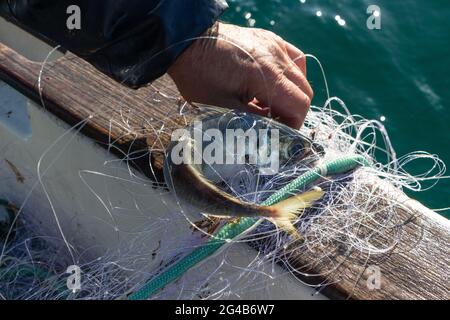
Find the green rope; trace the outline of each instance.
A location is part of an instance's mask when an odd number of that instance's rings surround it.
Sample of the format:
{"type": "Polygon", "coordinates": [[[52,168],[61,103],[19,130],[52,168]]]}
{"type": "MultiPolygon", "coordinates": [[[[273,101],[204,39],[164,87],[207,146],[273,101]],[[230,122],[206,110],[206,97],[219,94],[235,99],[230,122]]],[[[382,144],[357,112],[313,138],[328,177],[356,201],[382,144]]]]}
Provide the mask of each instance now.
{"type": "MultiPolygon", "coordinates": [[[[142,300],[147,299],[166,286],[180,277],[191,268],[204,260],[216,252],[225,244],[242,234],[259,221],[259,218],[247,217],[240,219],[238,223],[228,223],[218,231],[218,233],[205,244],[199,247],[183,258],[167,270],[158,275],[143,286],[142,288],[128,296],[128,300],[142,300]]],[[[276,192],[261,204],[268,207],[287,198],[298,191],[305,186],[314,182],[321,177],[344,173],[361,165],[368,165],[367,160],[362,156],[348,156],[322,164],[300,176],[276,192]]]]}

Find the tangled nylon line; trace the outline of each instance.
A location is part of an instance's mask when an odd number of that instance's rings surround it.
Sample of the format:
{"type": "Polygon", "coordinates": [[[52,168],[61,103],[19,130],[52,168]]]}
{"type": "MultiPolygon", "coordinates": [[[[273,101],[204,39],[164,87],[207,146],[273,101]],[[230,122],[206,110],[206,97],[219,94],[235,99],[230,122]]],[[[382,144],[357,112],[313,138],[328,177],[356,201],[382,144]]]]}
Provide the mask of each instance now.
{"type": "MultiPolygon", "coordinates": [[[[353,173],[321,180],[319,184],[327,195],[299,219],[297,226],[303,237],[302,243],[296,242],[265,220],[243,237],[235,240],[217,255],[203,263],[201,272],[192,269],[184,276],[157,294],[154,298],[212,299],[253,297],[270,298],[272,288],[287,274],[294,274],[298,281],[320,290],[330,284],[328,276],[339,273],[342,263],[336,256],[337,249],[345,259],[375,263],[382,261],[388,253],[413,247],[420,239],[405,242],[403,228],[409,219],[398,215],[398,203],[385,192],[373,189],[373,185],[367,182],[367,176],[376,176],[399,188],[419,192],[430,188],[445,176],[446,166],[437,156],[418,151],[398,158],[383,123],[351,114],[343,101],[335,97],[328,98],[322,107],[312,107],[300,132],[325,147],[327,161],[349,154],[361,154],[373,164],[370,168],[363,168],[353,173]],[[419,161],[429,161],[428,170],[419,174],[408,174],[407,167],[419,161]],[[301,259],[309,263],[300,267],[295,261],[301,259]],[[317,282],[303,281],[305,276],[317,282]]],[[[119,242],[117,248],[104,250],[102,255],[95,255],[95,246],[76,243],[69,237],[64,236],[68,227],[59,223],[60,217],[51,199],[58,190],[42,178],[73,142],[68,133],[78,133],[85,124],[96,115],[91,115],[88,119],[73,127],[49,147],[39,161],[39,186],[43,189],[63,237],[48,236],[33,216],[36,212],[27,212],[25,203],[20,207],[15,230],[15,236],[3,245],[0,260],[0,298],[9,299],[116,299],[139,288],[149,279],[160,273],[205,241],[223,221],[198,215],[187,215],[182,206],[161,217],[155,209],[143,207],[143,200],[150,192],[157,193],[164,200],[168,193],[160,184],[147,181],[129,166],[130,161],[147,156],[136,152],[124,153],[121,159],[106,159],[103,171],[86,169],[78,172],[79,178],[105,210],[109,219],[102,222],[110,225],[116,233],[121,231],[118,220],[125,216],[138,215],[146,222],[143,228],[125,231],[132,235],[119,242]],[[82,290],[74,293],[65,284],[67,277],[65,270],[69,264],[77,264],[82,269],[83,281],[82,290]],[[129,197],[131,206],[117,205],[108,193],[111,187],[120,187],[129,197]],[[192,232],[180,234],[175,226],[188,223],[192,232]],[[101,179],[100,185],[89,182],[92,178],[101,179]],[[54,158],[46,159],[52,150],[54,158]]],[[[249,166],[220,182],[220,187],[239,198],[260,203],[305,170],[300,164],[294,167],[282,168],[275,176],[261,177],[249,166]]],[[[111,120],[110,127],[121,126],[133,138],[142,128],[133,127],[129,119],[137,114],[126,114],[126,107],[119,103],[120,121],[111,120]]],[[[156,122],[144,118],[145,127],[151,128],[149,135],[170,134],[164,121],[156,122]]],[[[158,103],[158,96],[178,101],[178,97],[171,97],[159,90],[150,98],[158,103]]],[[[164,152],[156,143],[147,152],[164,152]]],[[[43,86],[44,63],[39,80],[39,89],[43,86]]],[[[117,149],[116,141],[111,140],[107,149],[117,149]]],[[[328,86],[323,72],[328,97],[328,86]]]]}

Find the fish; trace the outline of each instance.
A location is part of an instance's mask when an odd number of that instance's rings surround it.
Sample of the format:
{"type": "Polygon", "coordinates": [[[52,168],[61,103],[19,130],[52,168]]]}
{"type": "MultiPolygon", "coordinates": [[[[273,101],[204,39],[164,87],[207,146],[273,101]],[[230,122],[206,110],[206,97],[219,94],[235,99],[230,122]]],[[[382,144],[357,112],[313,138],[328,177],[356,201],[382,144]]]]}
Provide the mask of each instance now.
{"type": "MultiPolygon", "coordinates": [[[[192,125],[187,128],[188,133],[171,144],[167,150],[164,165],[164,175],[166,183],[179,200],[208,216],[227,218],[256,217],[263,217],[268,219],[281,229],[296,237],[299,236],[294,224],[300,214],[323,196],[324,192],[319,188],[293,196],[272,206],[265,206],[240,199],[219,188],[218,181],[230,176],[235,171],[241,170],[241,165],[248,165],[248,163],[240,164],[214,164],[203,161],[199,162],[174,160],[174,155],[182,157],[188,155],[191,160],[199,153],[205,158],[203,151],[213,142],[209,141],[196,141],[200,135],[195,136],[194,132],[199,129],[192,125]],[[173,152],[177,147],[181,151],[173,152]],[[183,148],[179,147],[181,142],[183,148]]],[[[206,133],[208,129],[215,129],[223,133],[228,129],[243,129],[246,133],[247,129],[266,129],[270,130],[278,129],[279,133],[278,150],[277,154],[280,166],[287,166],[297,164],[303,160],[305,166],[312,166],[323,154],[323,148],[302,135],[297,131],[272,119],[235,110],[212,109],[217,111],[203,118],[201,130],[206,133]]],[[[270,149],[271,138],[269,133],[266,138],[259,141],[257,146],[270,149]]],[[[230,151],[229,145],[225,145],[222,149],[224,153],[230,151]]],[[[247,143],[244,148],[257,147],[247,143]]],[[[235,147],[232,151],[237,151],[235,147]]]]}
{"type": "MultiPolygon", "coordinates": [[[[206,115],[202,120],[202,130],[205,132],[211,129],[216,129],[223,133],[229,129],[235,130],[240,129],[245,131],[252,129],[256,131],[269,129],[268,135],[258,141],[258,146],[262,149],[266,148],[269,152],[268,157],[271,157],[270,149],[271,134],[275,129],[279,131],[278,168],[286,169],[295,166],[299,169],[299,164],[306,169],[325,153],[323,147],[304,136],[297,131],[272,119],[248,113],[211,106],[205,105],[200,105],[201,113],[206,115]]],[[[214,183],[220,183],[227,177],[233,176],[248,169],[247,163],[219,164],[211,163],[204,161],[201,169],[205,176],[214,183]]],[[[245,151],[254,150],[256,146],[248,144],[248,139],[246,141],[245,151]]],[[[223,158],[230,154],[229,148],[223,148],[223,158]]],[[[209,141],[203,143],[202,149],[207,149],[209,141]]],[[[195,127],[191,127],[191,134],[195,132],[195,127]]],[[[272,168],[272,162],[265,167],[272,168]]],[[[231,150],[232,153],[238,154],[237,150],[231,150]]],[[[250,156],[246,152],[245,157],[250,156]]]]}

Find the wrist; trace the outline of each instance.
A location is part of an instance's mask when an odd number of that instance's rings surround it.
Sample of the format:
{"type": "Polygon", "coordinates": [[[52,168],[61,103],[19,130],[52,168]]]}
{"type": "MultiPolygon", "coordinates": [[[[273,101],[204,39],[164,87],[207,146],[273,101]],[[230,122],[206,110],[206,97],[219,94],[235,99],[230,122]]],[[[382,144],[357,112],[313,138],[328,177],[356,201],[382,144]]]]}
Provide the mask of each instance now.
{"type": "Polygon", "coordinates": [[[184,52],[180,54],[174,62],[169,68],[167,72],[172,78],[174,80],[180,72],[180,68],[187,63],[192,64],[193,61],[201,58],[201,54],[207,50],[212,46],[219,34],[219,28],[222,24],[218,21],[217,21],[201,35],[188,46],[184,52]]]}

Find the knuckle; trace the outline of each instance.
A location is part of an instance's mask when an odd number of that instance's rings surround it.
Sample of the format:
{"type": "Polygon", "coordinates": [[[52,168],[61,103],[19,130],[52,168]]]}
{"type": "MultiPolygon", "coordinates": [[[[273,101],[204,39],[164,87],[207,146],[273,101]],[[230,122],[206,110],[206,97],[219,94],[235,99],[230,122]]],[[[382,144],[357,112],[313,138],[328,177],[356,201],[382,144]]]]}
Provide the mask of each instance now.
{"type": "Polygon", "coordinates": [[[306,58],[304,54],[302,53],[298,55],[296,55],[293,59],[294,63],[295,63],[300,66],[300,67],[305,69],[306,72],[306,58]]]}
{"type": "Polygon", "coordinates": [[[282,66],[278,63],[274,62],[271,62],[266,65],[263,68],[264,75],[267,77],[268,81],[274,82],[275,84],[283,80],[283,70],[282,66]]]}
{"type": "Polygon", "coordinates": [[[284,39],[280,36],[276,34],[273,33],[273,35],[277,41],[281,43],[284,42],[284,39]]]}
{"type": "Polygon", "coordinates": [[[286,57],[284,56],[286,55],[284,50],[276,41],[272,41],[272,39],[268,44],[267,49],[268,47],[268,51],[269,51],[273,61],[277,63],[281,63],[285,64],[286,57]]]}
{"type": "Polygon", "coordinates": [[[263,34],[264,34],[267,39],[271,41],[275,44],[275,42],[278,46],[279,44],[284,42],[283,38],[280,36],[271,31],[265,30],[264,29],[260,29],[262,33],[263,34]]]}
{"type": "Polygon", "coordinates": [[[313,99],[314,95],[314,91],[308,81],[306,79],[307,90],[307,94],[311,101],[313,99]]]}
{"type": "Polygon", "coordinates": [[[310,100],[312,101],[314,97],[314,92],[312,88],[310,88],[309,97],[310,100]]]}
{"type": "Polygon", "coordinates": [[[304,52],[299,49],[298,50],[298,58],[301,59],[305,59],[306,57],[304,53],[304,52]]]}
{"type": "Polygon", "coordinates": [[[304,105],[307,107],[309,107],[311,104],[311,98],[307,95],[305,95],[304,101],[304,105]]]}
{"type": "Polygon", "coordinates": [[[302,90],[307,97],[311,100],[312,100],[314,96],[314,92],[307,80],[305,78],[304,83],[304,89],[302,90]]]}
{"type": "Polygon", "coordinates": [[[262,30],[261,28],[262,32],[264,32],[265,35],[270,37],[274,37],[276,36],[275,33],[274,33],[271,31],[263,29],[262,30]]]}
{"type": "Polygon", "coordinates": [[[252,28],[252,30],[256,33],[263,33],[267,31],[267,30],[260,28],[252,28]]]}
{"type": "Polygon", "coordinates": [[[269,31],[261,28],[254,28],[252,29],[254,33],[255,34],[261,37],[265,38],[269,38],[273,37],[271,35],[272,32],[269,31]]]}
{"type": "Polygon", "coordinates": [[[280,88],[286,91],[286,92],[290,92],[291,91],[289,88],[288,84],[289,80],[284,76],[281,74],[280,74],[276,76],[274,83],[274,88],[280,88]]]}

